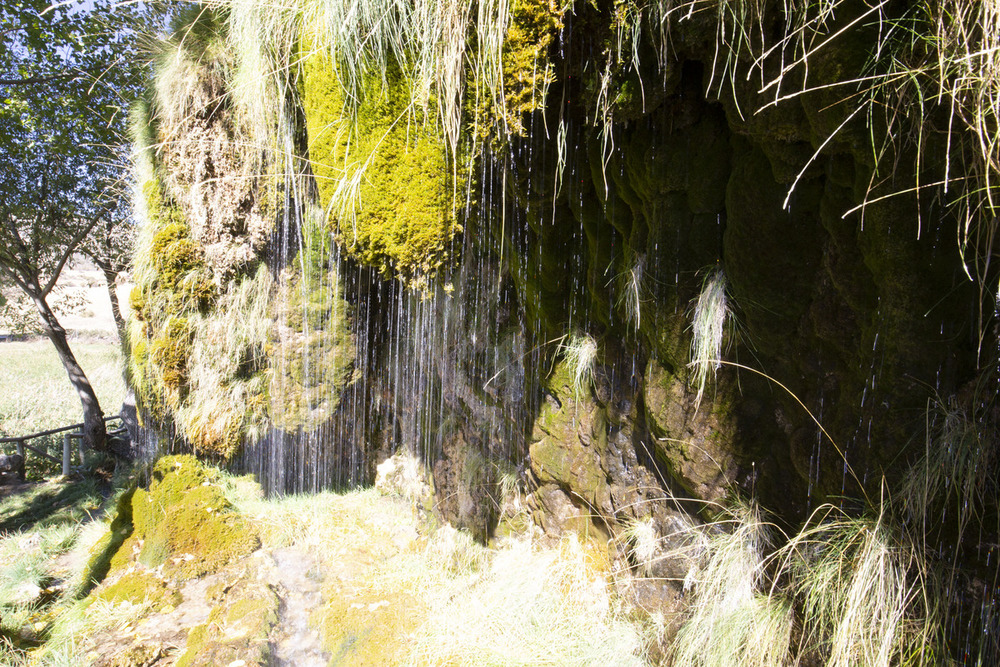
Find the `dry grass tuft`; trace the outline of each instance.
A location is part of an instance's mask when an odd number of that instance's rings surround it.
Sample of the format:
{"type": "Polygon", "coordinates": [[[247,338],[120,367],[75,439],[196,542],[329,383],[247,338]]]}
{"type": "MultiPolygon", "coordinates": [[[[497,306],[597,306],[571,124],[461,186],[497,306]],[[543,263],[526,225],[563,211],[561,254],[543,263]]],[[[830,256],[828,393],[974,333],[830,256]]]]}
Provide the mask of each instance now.
{"type": "Polygon", "coordinates": [[[564,359],[569,366],[574,393],[579,398],[581,392],[588,391],[593,387],[598,349],[596,340],[588,334],[573,334],[567,341],[560,345],[560,350],[564,359]]]}
{"type": "Polygon", "coordinates": [[[731,316],[726,293],[726,279],[721,269],[716,269],[707,275],[692,313],[691,359],[690,364],[694,370],[694,383],[697,388],[696,407],[700,405],[710,375],[714,376],[721,365],[723,341],[728,320],[731,316]]]}

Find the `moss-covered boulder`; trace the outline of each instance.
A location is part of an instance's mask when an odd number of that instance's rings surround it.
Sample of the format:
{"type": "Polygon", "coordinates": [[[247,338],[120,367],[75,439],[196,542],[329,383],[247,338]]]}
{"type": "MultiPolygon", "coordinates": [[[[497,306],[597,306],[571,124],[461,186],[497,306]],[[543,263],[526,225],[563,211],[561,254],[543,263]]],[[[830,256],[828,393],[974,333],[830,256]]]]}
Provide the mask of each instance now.
{"type": "Polygon", "coordinates": [[[706,500],[718,500],[726,495],[736,478],[736,431],[734,417],[730,412],[733,398],[733,388],[726,382],[714,383],[699,406],[694,393],[688,385],[689,373],[670,372],[655,360],[649,360],[644,377],[644,396],[647,423],[653,436],[653,447],[656,454],[664,463],[664,467],[689,496],[706,500]]]}
{"type": "Polygon", "coordinates": [[[112,559],[110,565],[111,575],[124,571],[133,564],[149,569],[161,568],[164,576],[182,579],[204,575],[247,555],[257,549],[260,542],[252,527],[239,515],[234,513],[217,482],[217,475],[190,455],[162,457],[152,468],[149,489],[136,489],[131,499],[132,532],[112,559]]]}
{"type": "Polygon", "coordinates": [[[573,370],[568,362],[560,361],[546,383],[546,400],[542,405],[535,425],[529,450],[531,470],[540,483],[560,485],[575,497],[596,508],[609,509],[609,495],[606,472],[602,468],[602,461],[607,445],[607,425],[602,411],[590,397],[590,387],[574,387],[573,370]]]}

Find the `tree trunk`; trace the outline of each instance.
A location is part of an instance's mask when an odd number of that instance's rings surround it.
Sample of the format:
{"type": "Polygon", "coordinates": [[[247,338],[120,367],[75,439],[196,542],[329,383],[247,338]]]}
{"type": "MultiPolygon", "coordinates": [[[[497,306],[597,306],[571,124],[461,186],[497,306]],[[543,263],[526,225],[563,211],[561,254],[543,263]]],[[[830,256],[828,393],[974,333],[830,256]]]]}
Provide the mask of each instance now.
{"type": "Polygon", "coordinates": [[[118,273],[107,262],[96,261],[104,276],[112,308],[112,313],[119,339],[119,341],[124,353],[126,344],[125,337],[125,322],[121,310],[116,288],[118,273]]]}
{"type": "Polygon", "coordinates": [[[54,346],[73,386],[77,392],[83,408],[83,444],[94,451],[104,451],[106,443],[106,430],[104,416],[93,388],[70,348],[65,331],[48,305],[46,299],[41,296],[32,296],[41,317],[46,335],[54,346]]]}

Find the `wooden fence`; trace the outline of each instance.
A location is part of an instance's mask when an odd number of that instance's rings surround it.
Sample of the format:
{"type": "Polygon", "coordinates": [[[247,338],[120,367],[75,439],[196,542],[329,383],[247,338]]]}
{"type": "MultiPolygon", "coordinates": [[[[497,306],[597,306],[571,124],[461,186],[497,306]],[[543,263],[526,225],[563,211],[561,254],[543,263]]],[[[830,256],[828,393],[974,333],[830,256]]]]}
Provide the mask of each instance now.
{"type": "MultiPolygon", "coordinates": [[[[69,426],[23,436],[0,438],[0,445],[15,444],[17,454],[21,456],[26,468],[28,451],[39,457],[49,460],[57,464],[61,462],[63,475],[69,475],[71,471],[71,458],[74,438],[78,441],[79,454],[81,465],[85,465],[86,457],[82,430],[84,425],[80,423],[69,426]],[[38,438],[54,435],[64,433],[63,442],[62,460],[28,444],[28,441],[38,438]]],[[[127,432],[123,426],[108,432],[108,437],[116,437],[127,432]]],[[[120,415],[104,417],[105,423],[123,419],[120,415]]],[[[22,470],[22,480],[24,475],[22,470]]]]}

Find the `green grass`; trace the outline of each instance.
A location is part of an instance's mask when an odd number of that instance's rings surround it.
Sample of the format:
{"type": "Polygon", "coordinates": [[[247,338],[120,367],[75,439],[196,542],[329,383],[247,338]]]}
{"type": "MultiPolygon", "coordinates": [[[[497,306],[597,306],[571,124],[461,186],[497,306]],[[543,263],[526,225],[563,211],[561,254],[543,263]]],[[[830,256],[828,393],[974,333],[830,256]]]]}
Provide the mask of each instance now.
{"type": "MultiPolygon", "coordinates": [[[[77,598],[84,589],[82,579],[90,548],[107,530],[107,523],[90,520],[101,511],[103,499],[96,482],[88,480],[72,482],[51,482],[35,485],[21,493],[0,498],[0,666],[29,664],[29,652],[52,640],[53,621],[64,616],[68,619],[75,616],[64,612],[78,607],[77,598]]],[[[40,664],[80,664],[71,660],[57,661],[46,660],[40,664]]]]}
{"type": "Polygon", "coordinates": [[[96,481],[92,479],[86,479],[82,481],[51,481],[30,486],[26,491],[5,497],[0,502],[0,534],[36,526],[74,525],[90,518],[98,511],[103,500],[96,481]]]}
{"type": "MultiPolygon", "coordinates": [[[[82,422],[82,410],[79,400],[51,343],[43,339],[34,341],[0,343],[0,437],[20,436],[82,422]]],[[[71,347],[96,392],[105,415],[118,414],[125,394],[121,353],[117,343],[71,342],[71,347]]],[[[27,466],[28,477],[38,479],[40,474],[58,474],[58,465],[32,456],[29,451],[27,466]]],[[[46,449],[51,455],[61,458],[62,434],[29,442],[33,446],[46,449]]],[[[3,453],[14,453],[14,445],[3,445],[3,453]]]]}

